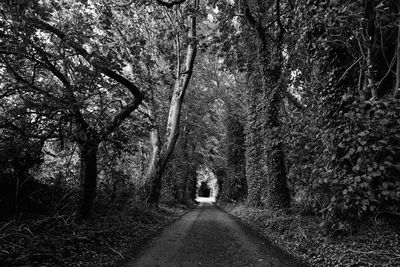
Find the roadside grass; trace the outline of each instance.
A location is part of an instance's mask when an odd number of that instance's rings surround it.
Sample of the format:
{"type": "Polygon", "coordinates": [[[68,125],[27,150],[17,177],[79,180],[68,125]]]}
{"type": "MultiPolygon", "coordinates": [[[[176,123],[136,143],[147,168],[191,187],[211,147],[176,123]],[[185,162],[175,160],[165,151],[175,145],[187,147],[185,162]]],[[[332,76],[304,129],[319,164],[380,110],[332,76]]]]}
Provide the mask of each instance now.
{"type": "Polygon", "coordinates": [[[128,206],[122,210],[113,207],[105,209],[104,206],[94,211],[94,215],[89,221],[77,221],[75,214],[69,214],[47,217],[43,216],[27,219],[16,219],[5,222],[0,222],[0,267],[15,266],[121,266],[137,253],[142,246],[164,228],[188,211],[188,207],[181,205],[162,205],[158,208],[145,208],[138,205],[128,206]]]}
{"type": "Polygon", "coordinates": [[[287,251],[289,253],[312,266],[400,266],[400,232],[396,229],[387,225],[381,225],[371,224],[361,228],[356,231],[338,234],[334,236],[328,234],[321,225],[322,219],[317,216],[304,216],[296,213],[288,214],[282,214],[263,209],[246,206],[245,204],[235,204],[219,203],[219,206],[237,218],[261,235],[267,238],[276,245],[287,251]]]}

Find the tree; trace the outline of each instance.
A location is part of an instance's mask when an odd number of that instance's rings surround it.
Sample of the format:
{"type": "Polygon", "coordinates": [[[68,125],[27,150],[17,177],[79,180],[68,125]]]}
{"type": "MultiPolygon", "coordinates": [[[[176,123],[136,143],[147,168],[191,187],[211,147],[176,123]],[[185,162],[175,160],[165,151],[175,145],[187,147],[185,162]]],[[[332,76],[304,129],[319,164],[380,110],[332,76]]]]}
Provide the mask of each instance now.
{"type": "Polygon", "coordinates": [[[235,102],[231,103],[228,102],[225,104],[226,108],[226,116],[225,121],[226,137],[224,141],[226,145],[225,151],[226,155],[226,170],[227,176],[224,180],[223,185],[220,189],[222,192],[222,199],[230,201],[231,200],[239,201],[244,200],[247,196],[247,183],[245,169],[245,145],[244,122],[244,117],[242,111],[238,106],[234,106],[235,102]]]}
{"type": "MultiPolygon", "coordinates": [[[[8,74],[12,77],[18,86],[25,89],[20,96],[24,96],[24,92],[32,92],[29,100],[37,107],[47,107],[46,119],[55,121],[58,126],[58,135],[49,137],[69,138],[78,144],[80,151],[80,178],[82,191],[80,207],[80,214],[84,217],[88,217],[96,194],[97,174],[97,153],[99,145],[112,133],[116,130],[129,115],[138,108],[142,101],[144,95],[134,83],[119,73],[118,69],[124,62],[115,54],[110,54],[108,49],[100,49],[95,52],[91,49],[93,44],[102,45],[106,38],[101,37],[105,33],[103,25],[90,24],[91,20],[87,17],[84,25],[81,17],[69,17],[59,9],[53,8],[47,3],[38,3],[34,8],[3,3],[2,8],[7,12],[3,18],[3,27],[11,34],[7,34],[8,42],[2,43],[2,55],[6,58],[8,74]],[[72,28],[67,28],[67,20],[72,28]],[[90,34],[97,39],[89,38],[90,34]],[[57,116],[50,116],[53,112],[57,116]],[[57,18],[57,12],[61,12],[57,18]]],[[[89,4],[69,4],[71,10],[82,8],[94,8],[89,4]]],[[[34,108],[33,114],[38,113],[34,108]]]]}
{"type": "Polygon", "coordinates": [[[176,42],[175,46],[176,54],[176,69],[175,82],[170,105],[166,129],[165,143],[161,145],[161,140],[159,132],[159,128],[155,111],[154,94],[150,96],[148,112],[153,124],[151,134],[152,153],[146,177],[147,185],[149,194],[147,202],[151,205],[157,205],[160,197],[162,178],[168,162],[171,156],[178,138],[180,129],[181,112],[185,94],[189,84],[193,71],[194,63],[197,51],[196,28],[196,19],[199,6],[199,0],[194,0],[188,24],[188,34],[186,54],[183,67],[181,64],[181,38],[179,32],[176,32],[176,42]]]}
{"type": "MultiPolygon", "coordinates": [[[[283,24],[283,16],[281,12],[282,5],[290,10],[291,6],[278,0],[271,3],[253,3],[253,1],[239,1],[236,3],[237,7],[241,12],[249,27],[253,29],[257,43],[257,62],[258,66],[252,66],[250,71],[254,71],[250,79],[260,79],[258,83],[253,83],[253,86],[261,88],[255,90],[256,94],[261,94],[265,105],[258,116],[262,115],[260,127],[256,126],[249,131],[261,131],[262,138],[266,140],[264,151],[253,156],[262,156],[255,161],[261,160],[265,164],[264,173],[260,173],[254,177],[248,177],[249,181],[249,194],[251,197],[251,204],[256,205],[263,204],[274,209],[286,209],[289,207],[290,197],[287,185],[286,174],[285,159],[281,134],[280,112],[285,90],[285,82],[282,78],[283,65],[284,61],[283,54],[283,42],[286,29],[283,24]],[[253,179],[257,179],[255,183],[250,182],[253,179]],[[253,76],[259,74],[259,78],[253,76]],[[256,177],[260,175],[265,177],[256,177]]],[[[261,140],[254,142],[253,145],[257,146],[261,140]]],[[[254,146],[247,148],[254,149],[254,146]]],[[[260,133],[253,133],[257,135],[260,133]]]]}

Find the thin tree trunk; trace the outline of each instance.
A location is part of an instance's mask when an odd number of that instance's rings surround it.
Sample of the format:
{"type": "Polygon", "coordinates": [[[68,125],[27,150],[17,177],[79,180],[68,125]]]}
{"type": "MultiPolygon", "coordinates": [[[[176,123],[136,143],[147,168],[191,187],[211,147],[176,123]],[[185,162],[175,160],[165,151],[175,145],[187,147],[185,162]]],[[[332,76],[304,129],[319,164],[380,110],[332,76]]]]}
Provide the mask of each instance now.
{"type": "Polygon", "coordinates": [[[399,93],[400,89],[400,20],[399,22],[398,28],[397,43],[397,59],[396,74],[396,78],[394,92],[394,96],[397,97],[399,93]]]}
{"type": "Polygon", "coordinates": [[[374,83],[373,70],[372,54],[372,50],[370,46],[367,49],[367,68],[366,75],[368,83],[367,86],[370,89],[372,98],[374,100],[378,99],[377,89],[374,83]]]}
{"type": "Polygon", "coordinates": [[[357,89],[358,89],[359,97],[360,100],[363,104],[365,101],[365,93],[363,81],[363,71],[361,63],[360,65],[359,76],[358,80],[358,84],[357,89]]]}
{"type": "Polygon", "coordinates": [[[372,56],[373,56],[373,47],[375,31],[375,27],[374,23],[375,17],[375,11],[374,0],[367,0],[365,4],[365,10],[364,17],[366,22],[365,29],[365,35],[367,47],[366,60],[367,67],[366,70],[367,86],[371,93],[372,101],[378,99],[378,95],[377,88],[375,85],[374,77],[373,64],[372,56]]]}
{"type": "Polygon", "coordinates": [[[90,216],[91,211],[96,194],[97,178],[97,154],[99,142],[93,140],[89,140],[84,144],[80,144],[80,172],[81,190],[80,209],[80,213],[81,217],[86,218],[90,216]]]}

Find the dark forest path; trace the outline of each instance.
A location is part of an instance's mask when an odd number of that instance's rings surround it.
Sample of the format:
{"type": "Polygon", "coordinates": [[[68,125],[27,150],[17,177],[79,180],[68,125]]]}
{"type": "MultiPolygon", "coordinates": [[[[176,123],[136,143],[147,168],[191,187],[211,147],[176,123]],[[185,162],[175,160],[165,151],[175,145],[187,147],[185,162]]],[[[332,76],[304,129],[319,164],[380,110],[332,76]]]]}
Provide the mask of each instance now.
{"type": "Polygon", "coordinates": [[[238,266],[242,267],[247,266],[302,266],[289,255],[275,247],[269,242],[259,237],[245,227],[243,227],[239,224],[225,212],[217,208],[210,202],[204,201],[195,209],[184,216],[165,230],[158,238],[154,239],[144,251],[128,265],[140,267],[145,266],[169,266],[173,267],[184,266],[238,266]]]}

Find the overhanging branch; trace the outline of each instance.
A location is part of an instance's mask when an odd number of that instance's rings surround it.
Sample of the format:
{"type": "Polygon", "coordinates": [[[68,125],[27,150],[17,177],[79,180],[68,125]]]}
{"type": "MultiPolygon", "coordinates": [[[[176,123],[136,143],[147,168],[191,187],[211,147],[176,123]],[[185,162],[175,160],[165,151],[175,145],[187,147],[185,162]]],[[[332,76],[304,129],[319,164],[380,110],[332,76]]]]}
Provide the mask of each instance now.
{"type": "Polygon", "coordinates": [[[114,117],[110,123],[108,124],[104,133],[103,136],[107,136],[115,130],[130,114],[138,108],[142,101],[137,99],[134,100],[134,101],[126,106],[116,115],[114,117]]]}
{"type": "Polygon", "coordinates": [[[156,0],[157,3],[168,8],[172,8],[174,6],[182,3],[186,1],[187,0],[174,0],[169,2],[161,0],[156,0]]]}
{"type": "Polygon", "coordinates": [[[101,72],[101,73],[114,80],[126,87],[134,96],[136,98],[141,102],[143,100],[144,96],[137,86],[127,79],[121,75],[114,71],[108,68],[101,65],[98,59],[94,58],[94,56],[86,51],[83,47],[72,40],[67,38],[66,34],[55,27],[39,19],[35,18],[30,18],[30,21],[37,25],[41,29],[48,31],[54,34],[69,45],[80,55],[94,67],[101,72]]]}

